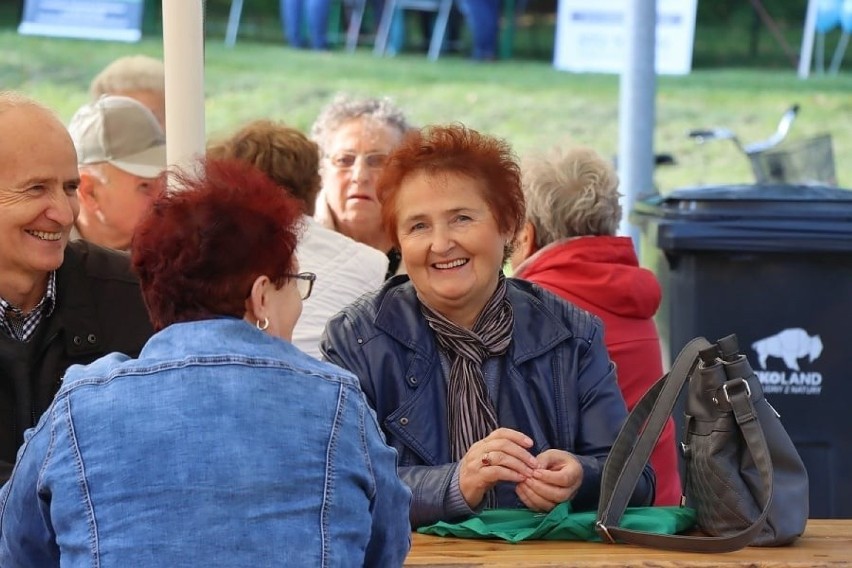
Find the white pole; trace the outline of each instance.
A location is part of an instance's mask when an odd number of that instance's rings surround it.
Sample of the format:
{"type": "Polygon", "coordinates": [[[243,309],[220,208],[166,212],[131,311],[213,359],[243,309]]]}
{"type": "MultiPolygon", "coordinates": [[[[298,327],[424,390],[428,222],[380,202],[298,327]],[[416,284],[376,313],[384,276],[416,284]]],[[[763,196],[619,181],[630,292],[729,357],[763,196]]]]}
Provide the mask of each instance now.
{"type": "Polygon", "coordinates": [[[656,83],[655,60],[656,0],[634,0],[627,3],[625,23],[625,51],[627,59],[620,77],[619,96],[619,131],[618,164],[621,191],[624,195],[622,203],[623,213],[619,234],[632,236],[638,255],[639,247],[639,229],[628,222],[628,217],[639,193],[648,192],[653,188],[653,163],[654,157],[653,144],[655,120],[655,91],[656,83]]]}
{"type": "Polygon", "coordinates": [[[204,0],[162,0],[165,79],[167,159],[170,166],[185,168],[191,165],[197,157],[203,155],[205,148],[204,52],[204,0]]]}
{"type": "Polygon", "coordinates": [[[803,79],[807,79],[810,73],[812,63],[817,10],[818,6],[818,0],[809,0],[807,10],[803,33],[803,37],[800,52],[798,67],[798,78],[803,79]]]}

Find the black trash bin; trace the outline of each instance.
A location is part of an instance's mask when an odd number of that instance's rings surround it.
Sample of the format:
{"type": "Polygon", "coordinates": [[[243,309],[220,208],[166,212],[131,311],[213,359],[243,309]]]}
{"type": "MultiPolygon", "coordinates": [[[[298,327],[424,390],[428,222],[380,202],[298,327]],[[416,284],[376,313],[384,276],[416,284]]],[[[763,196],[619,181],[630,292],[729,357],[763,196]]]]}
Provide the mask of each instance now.
{"type": "Polygon", "coordinates": [[[748,355],[771,404],[779,412],[809,471],[811,518],[852,518],[852,484],[846,480],[852,469],[852,191],[820,186],[761,185],[757,186],[717,186],[678,190],[664,197],[657,196],[636,203],[630,220],[640,228],[640,255],[643,264],[655,272],[663,289],[663,303],[658,314],[658,328],[670,361],[687,341],[700,335],[712,340],[736,332],[742,352],[748,355]]]}

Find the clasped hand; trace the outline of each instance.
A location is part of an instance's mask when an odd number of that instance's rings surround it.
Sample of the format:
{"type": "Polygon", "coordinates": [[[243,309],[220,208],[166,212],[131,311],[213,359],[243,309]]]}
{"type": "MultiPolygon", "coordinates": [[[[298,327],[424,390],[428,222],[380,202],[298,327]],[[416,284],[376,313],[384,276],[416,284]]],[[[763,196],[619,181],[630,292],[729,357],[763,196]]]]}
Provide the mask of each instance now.
{"type": "Polygon", "coordinates": [[[502,480],[516,483],[516,494],[529,509],[541,512],[548,512],[558,504],[572,498],[582,482],[583,472],[580,462],[573,454],[562,450],[550,449],[534,456],[527,450],[533,446],[532,439],[520,432],[507,428],[499,428],[481,440],[473,444],[461,460],[459,475],[460,490],[468,505],[473,508],[480,504],[488,490],[502,480]]]}

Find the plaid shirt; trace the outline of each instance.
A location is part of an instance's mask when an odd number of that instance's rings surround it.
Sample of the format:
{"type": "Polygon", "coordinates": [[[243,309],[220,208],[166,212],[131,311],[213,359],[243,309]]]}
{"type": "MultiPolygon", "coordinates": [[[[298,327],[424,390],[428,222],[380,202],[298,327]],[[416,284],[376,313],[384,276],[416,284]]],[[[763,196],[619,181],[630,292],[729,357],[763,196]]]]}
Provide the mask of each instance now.
{"type": "Polygon", "coordinates": [[[46,293],[35,308],[26,314],[2,298],[0,298],[0,327],[6,334],[14,339],[24,342],[28,341],[34,333],[41,321],[51,315],[55,307],[56,285],[56,274],[53,270],[49,275],[46,293]]]}

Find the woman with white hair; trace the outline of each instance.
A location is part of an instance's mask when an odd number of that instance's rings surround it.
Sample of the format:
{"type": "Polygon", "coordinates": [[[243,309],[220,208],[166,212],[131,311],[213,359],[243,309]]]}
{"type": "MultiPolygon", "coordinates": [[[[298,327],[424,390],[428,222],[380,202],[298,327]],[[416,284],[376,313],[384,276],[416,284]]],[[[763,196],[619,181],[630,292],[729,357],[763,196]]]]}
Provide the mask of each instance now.
{"type": "Polygon", "coordinates": [[[410,126],[403,112],[388,98],[369,98],[359,99],[345,95],[339,95],[323,109],[311,129],[311,138],[318,144],[321,156],[320,169],[322,184],[314,216],[321,224],[380,251],[389,257],[388,278],[401,270],[401,256],[382,226],[380,205],[376,192],[376,183],[383,170],[389,153],[399,145],[410,126]]]}
{"type": "MultiPolygon", "coordinates": [[[[520,232],[512,261],[514,276],[536,283],[600,317],[605,325],[604,341],[617,370],[617,381],[628,406],[631,410],[649,387],[662,376],[662,360],[659,336],[653,318],[661,302],[661,288],[654,274],[640,266],[630,237],[615,236],[622,214],[618,189],[619,181],[612,165],[589,148],[574,148],[566,151],[554,150],[550,156],[538,156],[527,160],[522,167],[522,183],[526,204],[526,221],[520,232]]],[[[673,505],[679,503],[681,495],[673,422],[670,418],[650,458],[657,477],[655,505],[673,505]]]]}

